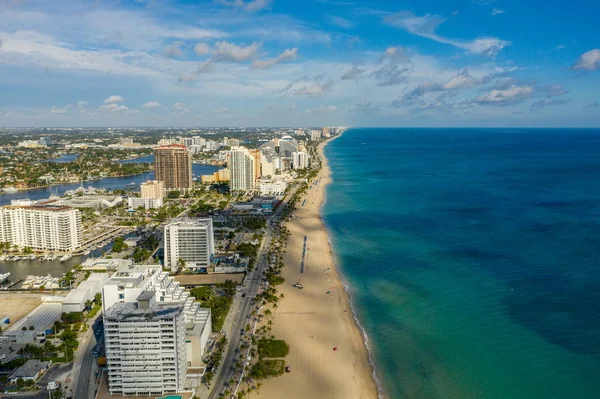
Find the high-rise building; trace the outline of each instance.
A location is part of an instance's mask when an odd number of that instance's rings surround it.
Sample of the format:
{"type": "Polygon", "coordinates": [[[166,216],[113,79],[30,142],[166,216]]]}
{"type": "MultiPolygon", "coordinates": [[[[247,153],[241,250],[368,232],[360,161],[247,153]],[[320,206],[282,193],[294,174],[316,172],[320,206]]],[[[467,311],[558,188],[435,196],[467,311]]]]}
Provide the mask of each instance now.
{"type": "Polygon", "coordinates": [[[261,153],[259,149],[252,149],[254,150],[250,150],[250,152],[253,158],[254,162],[254,167],[253,165],[254,173],[254,181],[255,181],[261,177],[261,153]]]}
{"type": "Polygon", "coordinates": [[[155,291],[144,291],[136,298],[136,302],[125,302],[115,304],[108,309],[104,315],[105,349],[108,368],[108,386],[110,395],[131,396],[156,396],[183,391],[186,373],[186,329],[183,310],[184,306],[180,303],[157,303],[155,291]]]}
{"type": "Polygon", "coordinates": [[[164,181],[165,189],[188,189],[192,188],[192,167],[191,158],[188,150],[184,145],[172,144],[173,145],[162,146],[155,148],[155,172],[156,180],[164,181]]]}
{"type": "Polygon", "coordinates": [[[83,235],[81,215],[80,211],[66,206],[39,206],[30,204],[29,205],[5,206],[0,208],[0,242],[6,242],[23,247],[29,247],[34,249],[66,251],[74,251],[83,244],[83,235]]]}
{"type": "Polygon", "coordinates": [[[321,131],[317,130],[312,130],[311,133],[311,141],[318,141],[321,137],[321,131]]]}
{"type": "Polygon", "coordinates": [[[207,140],[199,136],[193,136],[194,141],[194,145],[202,147],[205,145],[206,141],[207,140]]]}
{"type": "Polygon", "coordinates": [[[254,190],[255,185],[255,157],[246,147],[231,147],[230,156],[228,169],[230,170],[230,187],[232,191],[243,191],[254,190]]]}
{"type": "Polygon", "coordinates": [[[238,139],[228,139],[228,143],[227,145],[231,147],[240,146],[240,140],[238,139]]]}
{"type": "Polygon", "coordinates": [[[204,269],[209,267],[215,251],[214,242],[213,224],[211,218],[181,218],[174,219],[165,226],[164,231],[164,263],[166,268],[176,272],[180,267],[180,260],[184,261],[187,268],[194,270],[204,269]]]}
{"type": "Polygon", "coordinates": [[[305,152],[294,152],[292,155],[292,168],[295,169],[304,169],[308,167],[309,165],[309,155],[305,152]]]}
{"type": "Polygon", "coordinates": [[[279,154],[284,157],[291,157],[293,152],[296,152],[298,149],[298,143],[295,139],[290,136],[283,136],[279,141],[279,154]]]}
{"type": "Polygon", "coordinates": [[[327,138],[331,136],[330,135],[331,131],[329,127],[323,127],[322,129],[323,137],[327,138]]]}
{"type": "Polygon", "coordinates": [[[165,196],[165,186],[164,181],[156,180],[149,180],[145,182],[140,184],[141,194],[141,198],[159,199],[163,199],[165,196]]]}

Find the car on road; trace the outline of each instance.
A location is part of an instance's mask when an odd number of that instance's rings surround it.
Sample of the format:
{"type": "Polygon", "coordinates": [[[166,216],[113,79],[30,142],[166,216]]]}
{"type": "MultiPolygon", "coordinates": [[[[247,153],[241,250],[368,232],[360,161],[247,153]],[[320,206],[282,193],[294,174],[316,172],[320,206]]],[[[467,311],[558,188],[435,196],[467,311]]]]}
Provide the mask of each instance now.
{"type": "Polygon", "coordinates": [[[99,352],[96,350],[95,349],[92,353],[93,357],[96,358],[99,356],[99,352]]]}
{"type": "Polygon", "coordinates": [[[242,293],[242,298],[245,298],[246,297],[246,293],[242,293]]]}

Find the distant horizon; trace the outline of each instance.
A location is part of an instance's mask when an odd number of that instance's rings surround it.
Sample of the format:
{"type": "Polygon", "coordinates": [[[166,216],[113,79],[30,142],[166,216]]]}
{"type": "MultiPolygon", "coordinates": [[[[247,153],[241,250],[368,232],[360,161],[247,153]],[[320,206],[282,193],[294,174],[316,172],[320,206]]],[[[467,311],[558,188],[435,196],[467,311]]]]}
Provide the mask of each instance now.
{"type": "MultiPolygon", "coordinates": [[[[192,126],[157,126],[131,125],[129,126],[41,126],[37,127],[27,126],[10,126],[0,127],[0,130],[15,129],[24,130],[59,129],[208,129],[230,129],[228,130],[240,129],[318,129],[324,126],[192,126]]],[[[510,126],[345,126],[347,130],[356,129],[527,129],[531,130],[540,129],[544,129],[561,130],[566,129],[589,130],[595,130],[600,129],[600,126],[510,126]]]]}

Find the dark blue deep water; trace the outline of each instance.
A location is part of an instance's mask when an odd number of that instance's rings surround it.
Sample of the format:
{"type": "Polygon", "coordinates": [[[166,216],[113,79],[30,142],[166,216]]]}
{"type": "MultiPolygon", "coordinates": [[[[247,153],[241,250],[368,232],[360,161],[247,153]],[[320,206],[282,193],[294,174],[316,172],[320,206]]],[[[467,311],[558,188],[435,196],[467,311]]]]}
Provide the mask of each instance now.
{"type": "Polygon", "coordinates": [[[350,286],[358,318],[368,334],[378,373],[388,397],[442,399],[495,398],[499,399],[600,398],[600,130],[408,129],[353,129],[326,146],[326,152],[332,171],[333,182],[328,188],[323,214],[344,276],[350,286]]]}

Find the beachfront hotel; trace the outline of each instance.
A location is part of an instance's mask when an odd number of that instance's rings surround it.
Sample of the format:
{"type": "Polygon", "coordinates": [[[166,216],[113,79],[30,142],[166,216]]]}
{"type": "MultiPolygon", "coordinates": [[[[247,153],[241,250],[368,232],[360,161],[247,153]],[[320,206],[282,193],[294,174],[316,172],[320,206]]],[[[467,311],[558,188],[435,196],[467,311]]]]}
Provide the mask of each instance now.
{"type": "MultiPolygon", "coordinates": [[[[232,191],[243,191],[254,190],[255,184],[255,178],[256,158],[254,154],[244,147],[232,147],[230,153],[229,167],[230,173],[230,187],[232,191]]],[[[260,166],[260,157],[258,163],[260,166]]]]}
{"type": "Polygon", "coordinates": [[[183,391],[186,374],[186,330],[182,303],[160,303],[156,301],[156,291],[142,291],[134,302],[117,303],[109,308],[104,316],[105,343],[108,368],[108,386],[111,395],[134,396],[154,396],[183,391]]]}
{"type": "Polygon", "coordinates": [[[163,181],[165,189],[188,189],[192,188],[192,166],[191,157],[186,146],[179,144],[170,144],[155,148],[154,154],[155,172],[156,180],[163,181]]]}
{"type": "Polygon", "coordinates": [[[174,271],[178,270],[180,259],[184,261],[186,268],[194,270],[204,269],[209,267],[215,251],[214,240],[213,223],[211,218],[181,218],[174,219],[165,226],[164,231],[164,263],[166,268],[174,271]]]}
{"type": "Polygon", "coordinates": [[[79,210],[64,206],[51,206],[35,205],[29,204],[2,206],[0,210],[0,242],[7,242],[22,247],[29,247],[35,249],[53,251],[74,251],[82,245],[83,239],[83,232],[81,214],[79,210]]]}

